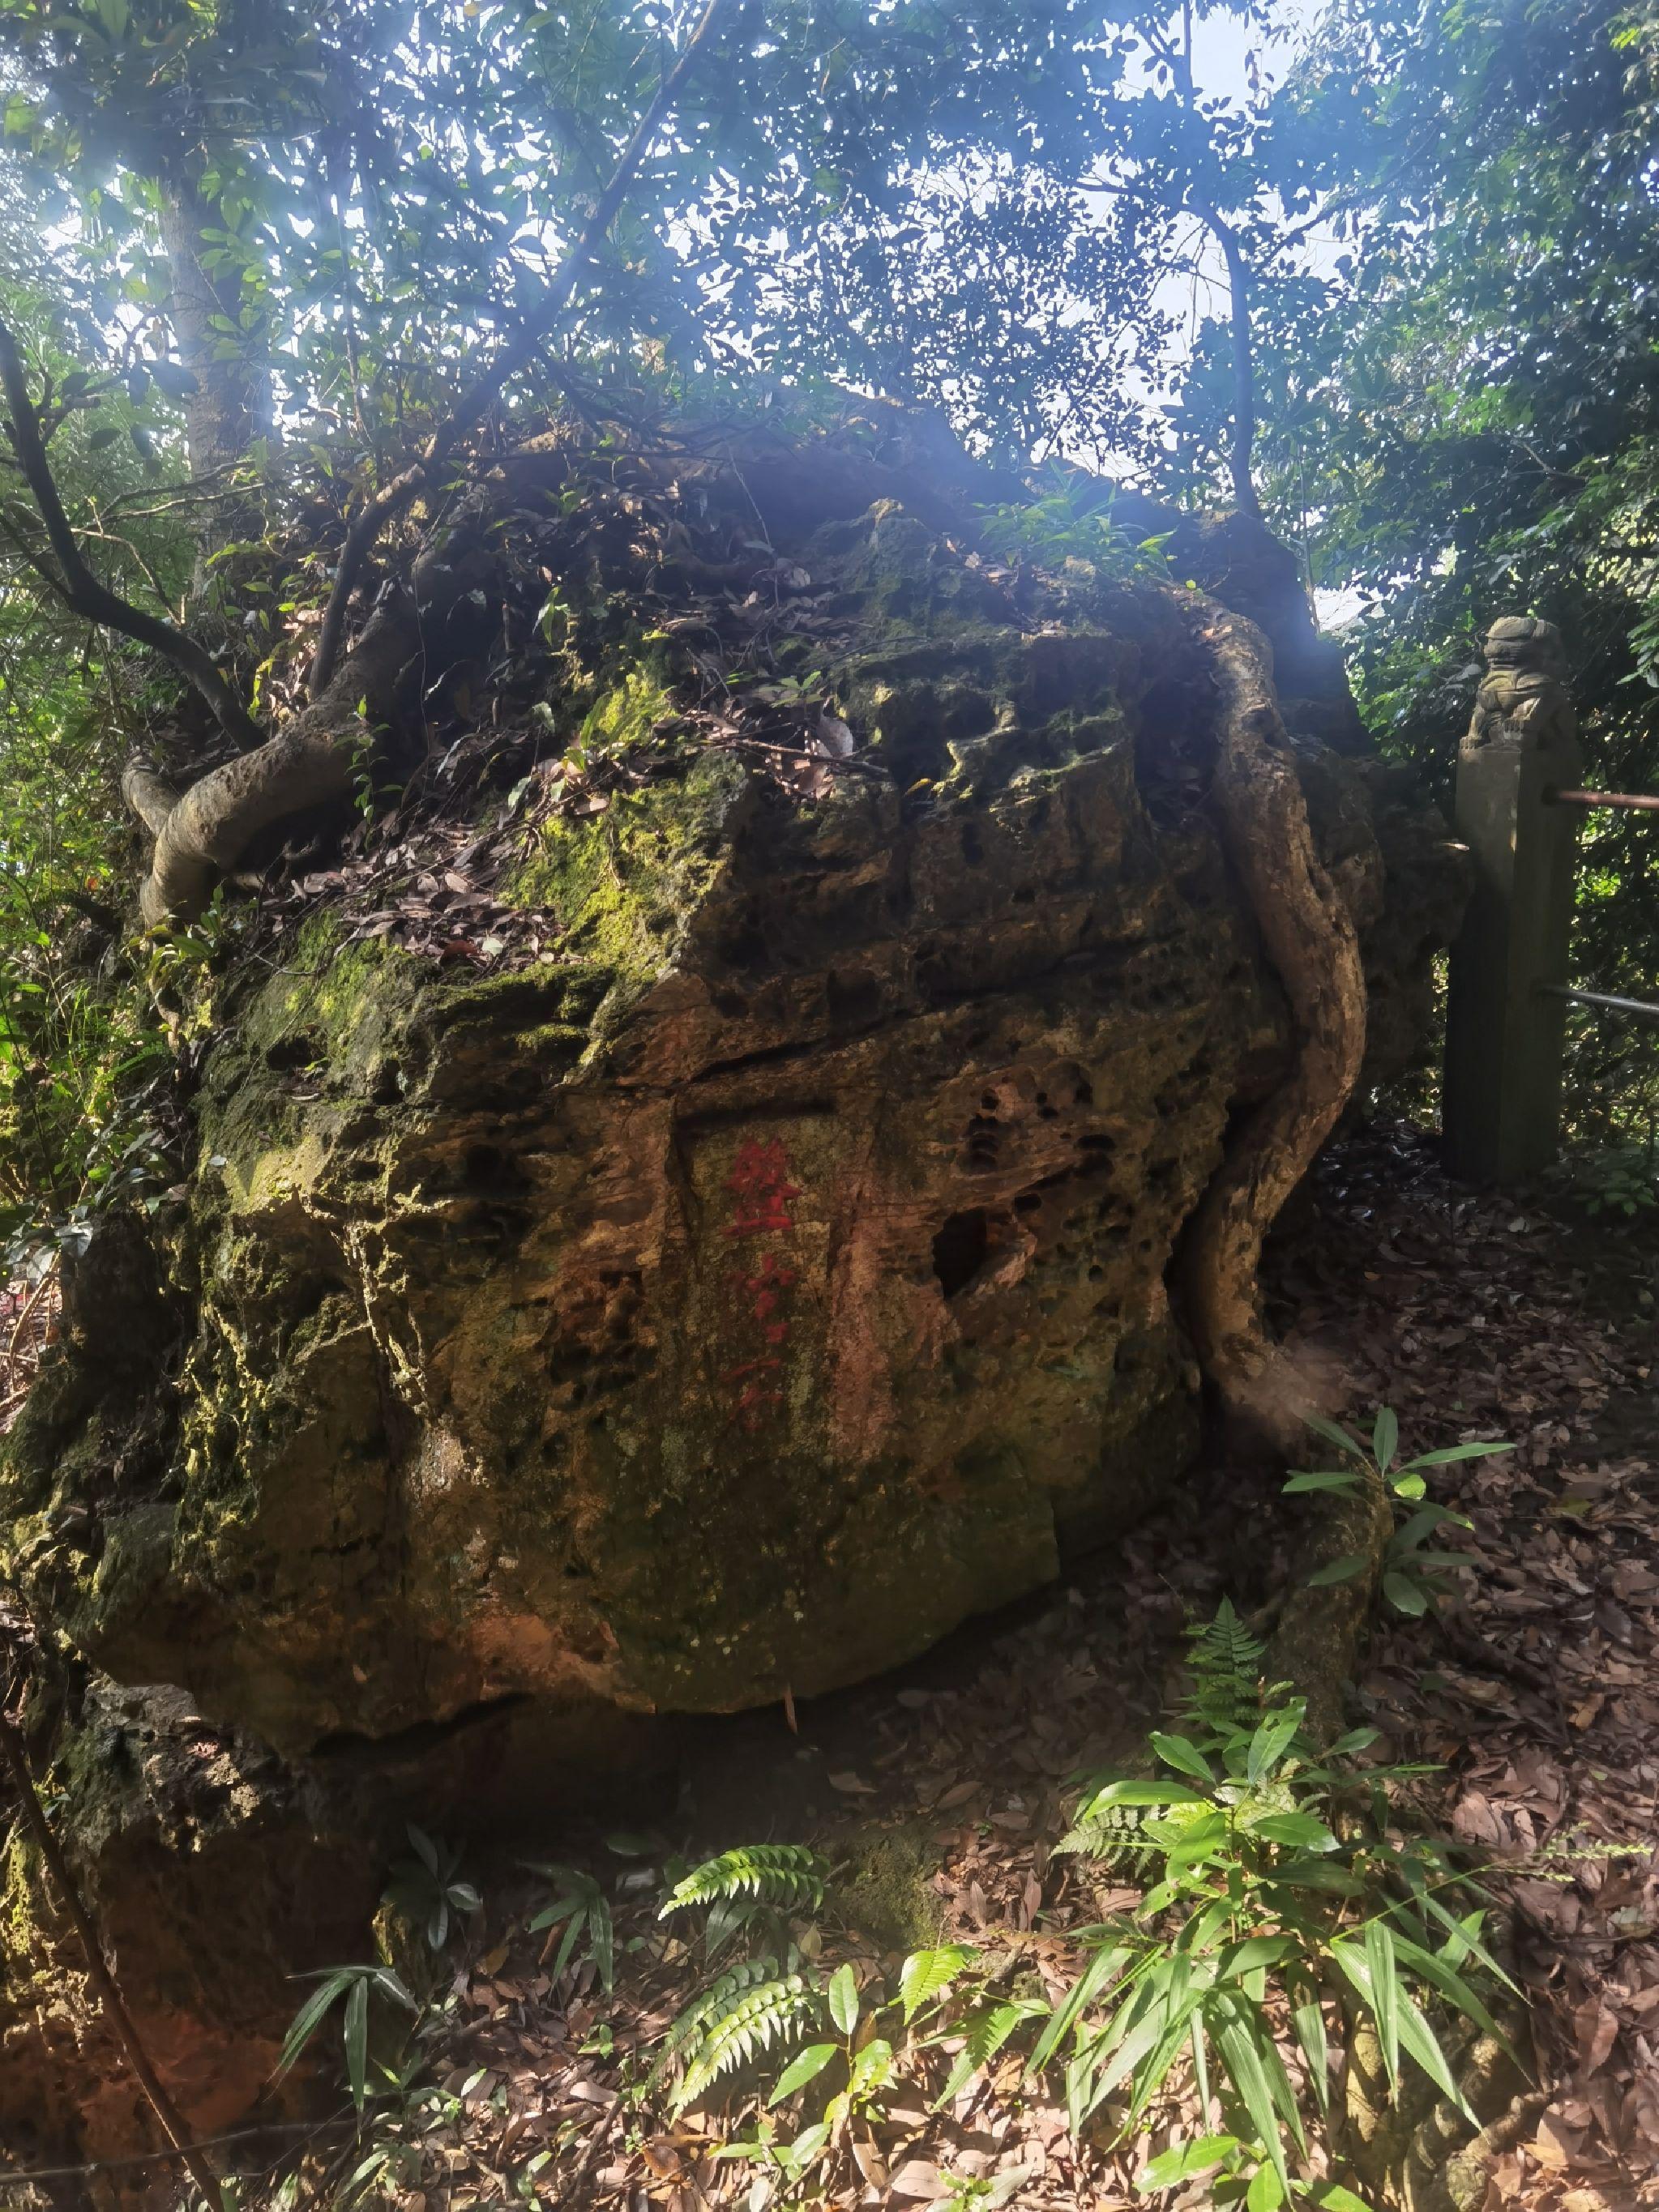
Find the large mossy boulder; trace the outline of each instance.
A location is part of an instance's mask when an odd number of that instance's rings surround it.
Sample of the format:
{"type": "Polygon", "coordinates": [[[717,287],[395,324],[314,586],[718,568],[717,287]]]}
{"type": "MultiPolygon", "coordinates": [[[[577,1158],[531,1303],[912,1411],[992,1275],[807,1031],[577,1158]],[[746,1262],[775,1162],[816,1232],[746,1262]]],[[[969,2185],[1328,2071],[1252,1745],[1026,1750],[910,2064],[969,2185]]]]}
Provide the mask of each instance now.
{"type": "MultiPolygon", "coordinates": [[[[431,959],[331,908],[217,988],[189,1194],[155,1218],[148,1350],[112,1366],[106,1328],[79,1327],[10,1440],[0,1498],[14,1572],[73,1647],[117,1681],[180,1685],[206,1714],[295,1755],[419,1729],[527,1696],[576,1764],[604,1759],[611,1715],[729,1710],[855,1681],[1053,1577],[1066,1552],[1109,1540],[1179,1474],[1194,1447],[1200,1382],[1165,1277],[1231,1122],[1281,1079],[1287,1014],[1206,804],[1213,700],[1185,593],[1071,572],[1034,590],[889,499],[738,556],[763,580],[703,599],[658,565],[600,572],[591,539],[543,542],[570,614],[563,688],[520,710],[526,759],[579,742],[583,776],[478,801],[502,903],[534,928],[475,961],[431,959]],[[831,741],[754,739],[723,708],[665,739],[711,631],[769,621],[831,741]]],[[[1399,796],[1386,769],[1308,744],[1302,769],[1319,841],[1365,933],[1387,1054],[1406,1051],[1457,890],[1438,819],[1399,796]]],[[[717,471],[671,495],[706,529],[717,471]]]]}
{"type": "MultiPolygon", "coordinates": [[[[1217,801],[1216,609],[1177,586],[981,557],[963,502],[852,453],[772,447],[732,465],[580,451],[553,438],[510,459],[469,517],[467,618],[424,639],[414,714],[386,765],[424,795],[288,898],[291,921],[221,955],[172,1007],[195,1077],[187,1174],[149,1213],[112,1214],[65,1272],[62,1341],[0,1454],[0,1546],[42,1641],[31,1740],[58,1792],[59,1829],[144,2036],[198,2130],[246,2109],[281,2041],[297,1972],[365,1954],[380,1870],[407,1814],[448,1831],[614,1790],[658,1757],[657,1717],[803,1698],[888,1668],[1123,1530],[1190,1461],[1201,1398],[1171,1263],[1233,1133],[1283,1091],[1300,1046],[1217,801]]],[[[1222,588],[1269,623],[1296,689],[1256,741],[1292,762],[1320,871],[1358,926],[1370,994],[1370,1080],[1416,1050],[1462,881],[1440,820],[1365,756],[1306,613],[1224,529],[1222,588]]],[[[84,1995],[61,1907],[14,1829],[0,1931],[0,2126],[20,2151],[124,2154],[148,2127],[84,1995]]]]}

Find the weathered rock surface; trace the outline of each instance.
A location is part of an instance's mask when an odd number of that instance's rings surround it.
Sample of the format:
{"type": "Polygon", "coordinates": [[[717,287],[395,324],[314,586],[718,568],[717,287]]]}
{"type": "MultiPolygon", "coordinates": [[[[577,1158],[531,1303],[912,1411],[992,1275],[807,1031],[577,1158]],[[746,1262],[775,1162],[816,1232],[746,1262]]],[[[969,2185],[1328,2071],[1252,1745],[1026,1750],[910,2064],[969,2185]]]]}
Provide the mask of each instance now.
{"type": "MultiPolygon", "coordinates": [[[[13,1572],[54,1633],[117,1683],[173,1685],[210,1734],[371,1778],[483,1713],[522,1714],[542,1771],[595,1770],[629,1755],[617,1717],[732,1709],[856,1680],[1052,1577],[1067,1550],[1110,1539],[1182,1469],[1196,1438],[1200,1382],[1165,1284],[1172,1255],[1237,1114],[1273,1088],[1288,1048],[1285,1009],[1206,806],[1211,686],[1182,592],[1073,580],[1024,593],[899,505],[823,518],[750,474],[771,528],[768,618],[787,643],[787,599],[811,591],[817,626],[802,656],[860,748],[852,763],[784,764],[755,744],[690,744],[595,812],[532,807],[517,839],[508,895],[543,916],[556,954],[497,975],[443,965],[352,933],[329,911],[222,990],[203,1079],[191,1192],[100,1275],[128,1319],[82,1310],[6,1449],[0,1500],[13,1572]]],[[[1350,896],[1369,950],[1377,1075],[1408,1058],[1460,889],[1443,828],[1377,764],[1307,743],[1299,763],[1323,858],[1350,896]]],[[[688,684],[660,565],[629,605],[566,551],[582,680],[553,714],[590,748],[650,739],[688,684]]],[[[732,488],[713,471],[676,496],[702,519],[732,488]]],[[[251,1795],[313,1823],[290,1779],[251,1795]]],[[[237,1865],[227,1829],[197,1865],[237,1865]]],[[[204,1987],[179,2000],[193,2018],[219,2002],[204,1987]]]]}

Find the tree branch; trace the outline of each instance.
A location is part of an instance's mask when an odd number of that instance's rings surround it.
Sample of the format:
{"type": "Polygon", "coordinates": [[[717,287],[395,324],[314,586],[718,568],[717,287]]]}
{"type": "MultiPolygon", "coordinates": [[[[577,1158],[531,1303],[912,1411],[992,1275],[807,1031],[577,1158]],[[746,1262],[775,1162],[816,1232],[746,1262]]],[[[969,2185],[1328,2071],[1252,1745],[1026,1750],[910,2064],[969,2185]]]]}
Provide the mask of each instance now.
{"type": "Polygon", "coordinates": [[[0,321],[0,386],[9,410],[12,446],[40,516],[60,572],[62,596],[75,613],[134,639],[167,659],[206,702],[222,728],[241,747],[258,744],[263,736],[227,680],[201,646],[172,623],[135,607],[100,582],[85,562],[64,508],[51,468],[13,333],[0,321]]]}
{"type": "Polygon", "coordinates": [[[433,433],[419,459],[390,481],[368,502],[348,532],[319,635],[309,688],[314,700],[327,688],[337,664],[349,605],[365,562],[385,528],[416,496],[465,434],[487,413],[507,380],[531,360],[565,314],[578,282],[623,204],[633,179],[701,53],[707,49],[718,19],[733,0],[709,0],[690,40],[663,80],[572,246],[563,257],[540,304],[463,393],[449,418],[433,433]]]}

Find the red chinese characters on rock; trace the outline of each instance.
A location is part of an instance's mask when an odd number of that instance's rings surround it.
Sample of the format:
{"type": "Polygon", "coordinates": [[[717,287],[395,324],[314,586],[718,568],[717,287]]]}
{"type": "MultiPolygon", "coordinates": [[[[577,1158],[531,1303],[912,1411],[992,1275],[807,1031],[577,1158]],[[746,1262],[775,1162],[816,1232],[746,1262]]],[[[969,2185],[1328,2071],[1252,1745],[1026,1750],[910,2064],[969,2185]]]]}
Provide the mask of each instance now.
{"type": "Polygon", "coordinates": [[[763,1143],[752,1138],[741,1144],[725,1187],[737,1198],[737,1212],[724,1231],[728,1240],[790,1231],[793,1228],[789,1203],[803,1194],[791,1180],[789,1165],[782,1140],[777,1138],[763,1143]]]}
{"type": "MultiPolygon", "coordinates": [[[[799,1279],[798,1270],[774,1250],[763,1250],[730,1275],[744,1347],[750,1355],[722,1373],[721,1383],[734,1395],[731,1417],[750,1431],[758,1428],[769,1413],[782,1404],[782,1350],[789,1337],[789,1297],[799,1279]]],[[[782,1139],[750,1139],[740,1145],[725,1188],[733,1195],[734,1211],[723,1232],[727,1240],[762,1240],[791,1234],[795,1227],[790,1206],[803,1192],[793,1182],[782,1139]]]]}

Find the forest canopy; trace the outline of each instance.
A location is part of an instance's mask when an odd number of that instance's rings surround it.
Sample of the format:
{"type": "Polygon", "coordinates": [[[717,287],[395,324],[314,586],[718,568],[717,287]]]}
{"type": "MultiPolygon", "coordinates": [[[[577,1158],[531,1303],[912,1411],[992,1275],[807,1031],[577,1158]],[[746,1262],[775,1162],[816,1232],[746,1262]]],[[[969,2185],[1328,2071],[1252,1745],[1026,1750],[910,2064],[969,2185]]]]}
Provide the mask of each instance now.
{"type": "MultiPolygon", "coordinates": [[[[277,719],[293,774],[339,779],[308,736],[337,676],[352,593],[417,498],[453,495],[480,460],[562,414],[605,435],[659,419],[821,422],[879,401],[920,441],[982,455],[1061,554],[1098,550],[1152,499],[1166,509],[1259,512],[1345,625],[1342,643],[1373,736],[1444,792],[1491,620],[1522,610],[1559,622],[1596,776],[1626,790],[1659,784],[1654,118],[1659,15],[1607,0],[1340,1],[1322,15],[1269,0],[1230,8],[896,0],[886,4],[489,0],[0,0],[0,317],[10,443],[0,485],[0,962],[6,1209],[20,1238],[80,1234],[94,1208],[170,1179],[158,1101],[191,1048],[168,1003],[167,966],[208,957],[237,910],[210,893],[225,775],[277,719]],[[185,924],[161,940],[131,935],[134,807],[154,833],[181,790],[218,776],[193,832],[157,845],[145,916],[185,924]],[[157,711],[182,690],[197,703],[154,761],[157,711]],[[135,755],[167,778],[165,805],[126,775],[135,755]],[[112,991],[112,960],[145,988],[112,991]]],[[[1589,834],[1575,957],[1598,988],[1638,992],[1655,969],[1659,916],[1641,817],[1613,817],[1589,834]]],[[[1659,1068],[1642,1030],[1575,1031],[1572,1114],[1588,1141],[1650,1146],[1659,1068]]]]}

